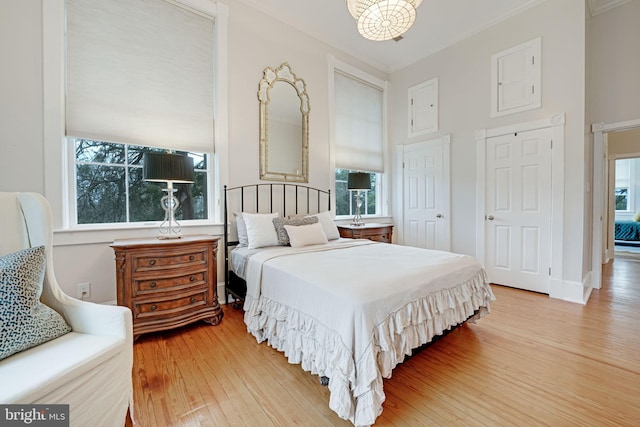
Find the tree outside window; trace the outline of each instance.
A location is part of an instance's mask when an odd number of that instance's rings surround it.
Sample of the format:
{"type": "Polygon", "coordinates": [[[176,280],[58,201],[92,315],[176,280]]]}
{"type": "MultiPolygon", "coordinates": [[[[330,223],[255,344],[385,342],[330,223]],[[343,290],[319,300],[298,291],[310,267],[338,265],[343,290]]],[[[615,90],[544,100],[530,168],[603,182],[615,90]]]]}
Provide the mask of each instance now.
{"type": "MultiPolygon", "coordinates": [[[[165,184],[144,181],[142,177],[142,159],[145,151],[166,152],[167,150],[85,139],[74,139],[76,167],[76,202],[77,224],[137,223],[141,222],[160,221],[164,218],[164,211],[161,206],[160,201],[164,193],[165,184]]],[[[173,184],[177,191],[176,196],[180,202],[180,206],[176,212],[176,220],[207,219],[208,169],[207,155],[187,152],[175,152],[188,155],[194,159],[195,179],[193,184],[173,184]]]]}

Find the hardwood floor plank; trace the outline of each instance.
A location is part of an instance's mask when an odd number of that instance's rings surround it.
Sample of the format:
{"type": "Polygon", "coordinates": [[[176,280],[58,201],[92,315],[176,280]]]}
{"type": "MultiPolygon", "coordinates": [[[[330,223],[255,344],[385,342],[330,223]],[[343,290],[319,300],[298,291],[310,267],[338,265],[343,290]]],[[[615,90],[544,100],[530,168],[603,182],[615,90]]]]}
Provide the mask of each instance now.
{"type": "MultiPolygon", "coordinates": [[[[593,426],[637,426],[640,419],[640,327],[640,261],[621,258],[603,267],[603,289],[594,290],[587,306],[552,299],[544,295],[494,285],[496,299],[490,315],[474,324],[463,325],[398,366],[384,384],[386,400],[375,426],[500,426],[504,425],[593,426]]],[[[171,331],[145,335],[134,344],[134,416],[139,426],[183,427],[188,426],[351,426],[328,408],[329,390],[320,385],[317,377],[288,362],[285,356],[247,333],[242,311],[224,307],[225,317],[219,326],[199,323],[171,331]]]]}

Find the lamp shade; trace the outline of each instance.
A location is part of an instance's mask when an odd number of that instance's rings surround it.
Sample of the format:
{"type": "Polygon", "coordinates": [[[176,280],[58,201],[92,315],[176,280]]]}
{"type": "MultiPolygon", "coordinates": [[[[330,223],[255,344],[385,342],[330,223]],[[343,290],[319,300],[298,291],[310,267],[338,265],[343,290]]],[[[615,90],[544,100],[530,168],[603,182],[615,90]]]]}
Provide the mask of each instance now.
{"type": "Polygon", "coordinates": [[[194,181],[194,169],[193,160],[190,156],[166,153],[146,152],[143,156],[143,179],[147,181],[164,182],[190,183],[194,181]]]}
{"type": "Polygon", "coordinates": [[[363,172],[352,172],[354,173],[349,173],[347,183],[347,188],[350,190],[370,190],[371,188],[370,174],[363,172]]]}

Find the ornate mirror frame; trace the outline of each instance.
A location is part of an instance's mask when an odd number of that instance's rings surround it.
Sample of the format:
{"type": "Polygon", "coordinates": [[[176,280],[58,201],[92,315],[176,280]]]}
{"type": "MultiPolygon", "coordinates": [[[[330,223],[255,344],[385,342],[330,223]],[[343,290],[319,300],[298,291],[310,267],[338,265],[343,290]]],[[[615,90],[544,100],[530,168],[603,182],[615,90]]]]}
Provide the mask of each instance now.
{"type": "Polygon", "coordinates": [[[260,132],[260,180],[266,180],[308,183],[308,154],[309,132],[309,119],[310,105],[305,82],[300,78],[296,77],[289,64],[285,62],[276,69],[266,67],[263,72],[263,77],[259,83],[258,97],[260,104],[260,118],[259,122],[260,132]],[[269,163],[269,109],[271,90],[277,82],[292,85],[300,101],[299,108],[301,115],[301,150],[302,156],[301,169],[293,171],[274,170],[274,162],[269,163]]]}

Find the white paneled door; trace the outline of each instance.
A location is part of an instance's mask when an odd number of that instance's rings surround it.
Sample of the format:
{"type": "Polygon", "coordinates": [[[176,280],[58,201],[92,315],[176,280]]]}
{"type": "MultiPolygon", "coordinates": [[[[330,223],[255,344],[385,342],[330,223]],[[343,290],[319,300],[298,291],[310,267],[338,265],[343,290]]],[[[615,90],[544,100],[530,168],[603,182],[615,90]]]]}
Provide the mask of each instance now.
{"type": "Polygon", "coordinates": [[[490,282],[499,284],[548,294],[550,289],[551,207],[551,129],[543,129],[511,134],[487,139],[486,154],[486,192],[485,237],[486,269],[490,282]]]}
{"type": "Polygon", "coordinates": [[[403,244],[428,249],[450,250],[449,187],[449,137],[426,142],[408,145],[403,148],[404,167],[403,172],[403,244]]]}

